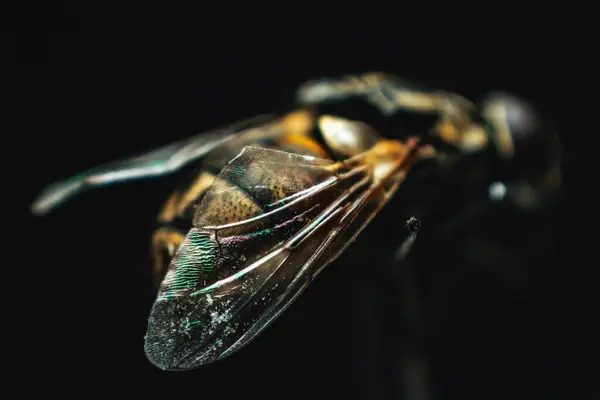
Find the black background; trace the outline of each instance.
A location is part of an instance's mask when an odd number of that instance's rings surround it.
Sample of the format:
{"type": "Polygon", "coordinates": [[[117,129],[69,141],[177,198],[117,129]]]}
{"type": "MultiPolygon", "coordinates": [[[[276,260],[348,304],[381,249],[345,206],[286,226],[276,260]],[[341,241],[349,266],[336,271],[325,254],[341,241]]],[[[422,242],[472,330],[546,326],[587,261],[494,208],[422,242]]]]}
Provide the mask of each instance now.
{"type": "MultiPolygon", "coordinates": [[[[575,147],[581,139],[569,127],[568,81],[569,73],[559,65],[568,55],[546,34],[552,23],[539,20],[534,28],[516,32],[514,25],[494,36],[496,22],[459,32],[451,28],[434,31],[431,20],[406,26],[407,15],[395,23],[353,18],[320,19],[315,14],[292,20],[293,10],[270,10],[260,20],[246,16],[243,24],[226,12],[160,6],[99,7],[67,5],[38,12],[27,21],[34,29],[16,32],[5,51],[16,61],[15,74],[8,76],[16,88],[8,114],[17,121],[9,135],[25,152],[24,167],[13,164],[20,209],[24,211],[44,184],[92,166],[261,113],[279,110],[290,102],[294,86],[309,78],[379,70],[457,91],[476,99],[489,90],[502,89],[527,97],[557,124],[565,149],[565,199],[554,216],[558,233],[525,289],[511,290],[480,277],[464,278],[447,301],[444,329],[431,346],[433,390],[440,399],[591,398],[599,392],[598,356],[591,301],[595,284],[584,277],[588,262],[579,258],[577,219],[572,215],[575,147]],[[175,33],[179,25],[195,28],[188,33],[175,33]]],[[[289,310],[248,348],[228,359],[188,373],[161,372],[146,361],[142,348],[147,315],[154,296],[150,273],[149,240],[155,215],[175,183],[173,178],[134,183],[85,194],[42,220],[26,216],[14,239],[18,261],[10,266],[16,292],[5,303],[13,322],[9,328],[21,341],[16,371],[34,376],[43,391],[183,397],[342,398],[370,399],[393,398],[397,371],[389,365],[396,351],[381,344],[393,342],[395,315],[386,313],[386,297],[380,294],[377,261],[382,252],[397,243],[392,233],[368,229],[353,251],[331,266],[289,310]]]]}

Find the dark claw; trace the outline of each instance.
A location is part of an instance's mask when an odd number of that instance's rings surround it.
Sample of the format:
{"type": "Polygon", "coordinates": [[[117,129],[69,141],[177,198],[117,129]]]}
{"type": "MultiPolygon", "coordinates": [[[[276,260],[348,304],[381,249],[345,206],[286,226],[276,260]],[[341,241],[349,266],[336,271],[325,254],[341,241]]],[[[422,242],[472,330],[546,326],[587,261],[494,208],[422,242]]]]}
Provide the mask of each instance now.
{"type": "Polygon", "coordinates": [[[407,219],[406,225],[407,229],[411,232],[418,232],[421,227],[421,221],[418,219],[414,217],[411,217],[408,221],[407,219]]]}

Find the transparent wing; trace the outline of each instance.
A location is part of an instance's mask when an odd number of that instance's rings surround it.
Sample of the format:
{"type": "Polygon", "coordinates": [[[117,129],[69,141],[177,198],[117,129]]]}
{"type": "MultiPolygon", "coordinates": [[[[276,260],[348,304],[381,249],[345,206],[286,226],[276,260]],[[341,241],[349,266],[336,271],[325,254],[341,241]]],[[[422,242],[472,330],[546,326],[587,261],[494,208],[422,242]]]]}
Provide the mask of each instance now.
{"type": "Polygon", "coordinates": [[[203,157],[216,147],[225,142],[242,130],[267,120],[271,116],[260,116],[213,132],[201,134],[171,144],[142,155],[103,164],[64,180],[56,182],[46,187],[32,205],[31,210],[34,214],[41,215],[46,213],[72,197],[88,189],[118,182],[162,176],[175,172],[187,164],[203,157]]]}
{"type": "Polygon", "coordinates": [[[189,369],[225,357],[248,343],[285,309],[317,274],[344,250],[392,195],[403,178],[402,160],[398,159],[385,178],[377,181],[372,167],[362,162],[346,162],[338,163],[262,148],[246,147],[239,156],[224,168],[197,210],[194,228],[190,231],[175,257],[165,278],[150,316],[146,346],[147,357],[158,367],[166,369],[189,369]]]}

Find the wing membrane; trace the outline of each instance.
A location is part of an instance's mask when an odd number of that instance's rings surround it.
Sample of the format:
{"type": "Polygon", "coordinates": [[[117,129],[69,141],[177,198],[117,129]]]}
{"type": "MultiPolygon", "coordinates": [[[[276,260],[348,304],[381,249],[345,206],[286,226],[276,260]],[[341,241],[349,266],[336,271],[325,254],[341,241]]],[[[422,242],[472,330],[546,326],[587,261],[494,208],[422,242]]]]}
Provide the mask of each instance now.
{"type": "Polygon", "coordinates": [[[394,192],[404,175],[400,169],[401,159],[396,160],[397,167],[382,181],[375,181],[372,166],[358,162],[335,163],[278,151],[246,147],[239,156],[226,166],[198,209],[195,226],[175,257],[166,276],[150,317],[146,348],[148,357],[159,367],[185,369],[195,367],[226,356],[247,343],[285,309],[314,276],[343,251],[394,192]],[[214,250],[210,259],[199,257],[193,275],[184,267],[187,253],[194,248],[194,236],[201,234],[212,237],[214,250]],[[235,193],[233,203],[245,208],[249,202],[254,205],[241,213],[226,205],[235,193]],[[202,266],[206,263],[213,267],[208,271],[202,266]]]}
{"type": "Polygon", "coordinates": [[[34,214],[42,215],[74,196],[88,189],[118,182],[162,176],[175,172],[185,165],[201,158],[218,146],[226,142],[242,130],[273,118],[269,116],[260,116],[213,132],[200,134],[184,140],[176,142],[142,155],[111,162],[98,166],[69,178],[52,184],[45,188],[32,205],[31,209],[34,214]]]}

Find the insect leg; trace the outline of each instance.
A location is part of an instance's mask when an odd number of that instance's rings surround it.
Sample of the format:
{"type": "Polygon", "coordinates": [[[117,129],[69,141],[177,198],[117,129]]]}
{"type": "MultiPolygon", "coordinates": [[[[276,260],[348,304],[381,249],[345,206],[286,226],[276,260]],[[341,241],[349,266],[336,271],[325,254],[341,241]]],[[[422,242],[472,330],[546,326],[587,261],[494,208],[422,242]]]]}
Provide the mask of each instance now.
{"type": "Polygon", "coordinates": [[[152,239],[152,254],[154,266],[153,270],[154,274],[155,283],[159,285],[167,271],[170,263],[176,252],[183,242],[185,238],[185,234],[175,228],[169,227],[163,227],[156,230],[152,239]]]}
{"type": "Polygon", "coordinates": [[[468,100],[455,94],[439,90],[430,89],[424,86],[400,79],[390,74],[374,72],[358,75],[350,75],[335,79],[323,79],[310,81],[300,86],[296,93],[296,100],[302,105],[310,106],[328,102],[341,101],[350,98],[363,98],[375,106],[383,113],[387,115],[394,114],[399,111],[406,111],[418,113],[437,113],[441,115],[456,113],[462,109],[469,110],[473,108],[473,104],[468,100]]]}
{"type": "Polygon", "coordinates": [[[374,106],[385,116],[391,116],[402,113],[434,117],[426,119],[434,121],[423,128],[423,133],[428,132],[465,151],[475,151],[484,148],[488,142],[487,135],[483,127],[475,123],[473,117],[476,111],[475,105],[467,99],[456,94],[441,90],[432,89],[400,79],[392,75],[380,73],[366,73],[368,74],[346,76],[338,79],[324,79],[307,82],[298,89],[296,95],[297,102],[304,106],[319,106],[323,104],[341,101],[351,98],[359,98],[374,106]]]}

